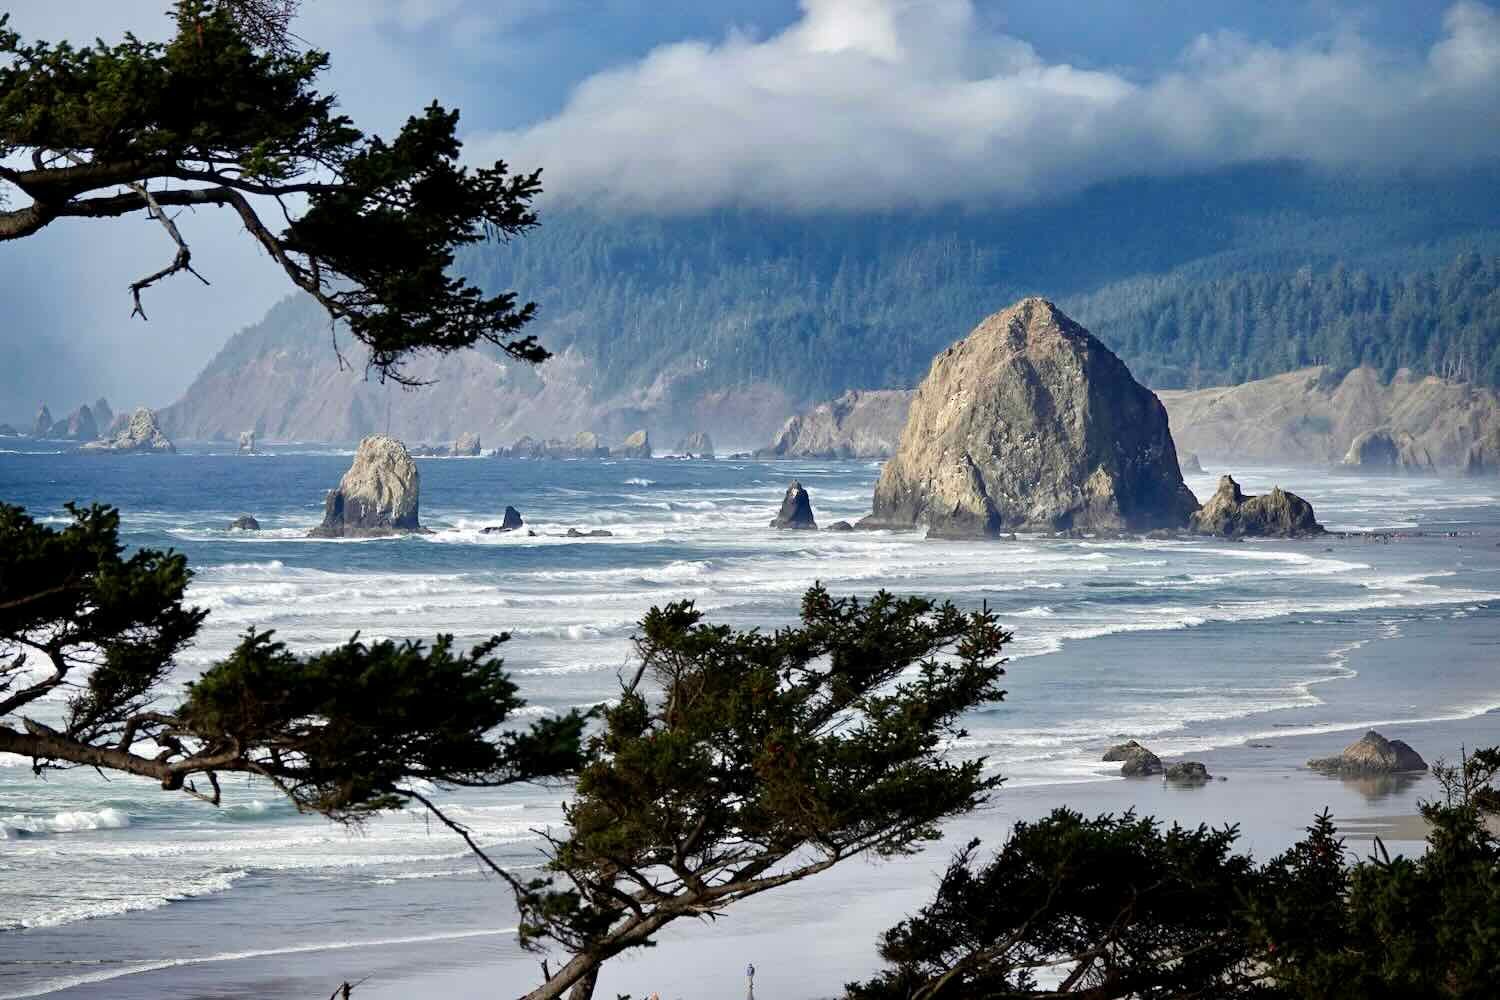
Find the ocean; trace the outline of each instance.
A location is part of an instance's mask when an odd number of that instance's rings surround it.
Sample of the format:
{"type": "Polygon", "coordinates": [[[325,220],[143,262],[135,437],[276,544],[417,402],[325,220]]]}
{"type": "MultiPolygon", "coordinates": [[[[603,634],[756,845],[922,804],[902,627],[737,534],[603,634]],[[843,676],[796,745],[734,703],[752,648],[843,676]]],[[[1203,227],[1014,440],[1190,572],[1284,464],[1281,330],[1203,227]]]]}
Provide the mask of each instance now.
{"type": "MultiPolygon", "coordinates": [[[[1144,796],[1164,810],[1241,820],[1262,853],[1289,843],[1303,820],[1269,823],[1261,816],[1328,801],[1355,815],[1407,808],[1428,786],[1360,790],[1297,774],[1300,759],[1337,750],[1364,729],[1425,734],[1450,754],[1456,739],[1500,741],[1500,482],[1433,478],[1369,479],[1306,469],[1243,466],[1230,470],[1251,494],[1278,484],[1308,498],[1333,532],[1395,531],[1384,543],[1356,537],[1254,542],[1049,539],[986,543],[926,541],[918,534],[777,532],[766,527],[791,479],[806,485],[821,525],[868,513],[877,462],[420,459],[424,536],[373,540],[309,540],[325,495],[348,466],[352,450],[286,447],[248,458],[209,445],[174,456],[83,456],[11,439],[0,454],[0,498],[60,524],[66,500],[119,505],[127,544],[185,551],[195,571],[190,600],[211,613],[172,681],[188,681],[254,626],[306,651],[361,636],[425,638],[447,631],[466,643],[507,631],[506,662],[537,716],[609,700],[632,659],[632,624],[653,604],[690,597],[716,621],[769,628],[792,621],[801,592],[816,579],[836,594],[916,593],[994,609],[1013,633],[1004,702],[973,712],[954,754],[981,755],[1006,778],[994,817],[1075,800],[1128,809],[1144,796]],[[1139,793],[1098,759],[1104,746],[1137,738],[1163,756],[1222,761],[1230,780],[1192,800],[1139,793]],[[483,534],[512,504],[536,534],[483,534]],[[262,523],[260,533],[229,531],[230,520],[248,512],[262,523]],[[569,528],[610,530],[612,538],[566,539],[569,528]]],[[[516,996],[535,980],[535,960],[516,951],[509,902],[452,835],[415,812],[382,816],[353,831],[295,813],[270,787],[232,780],[219,810],[141,781],[80,770],[33,775],[22,759],[0,756],[0,997],[326,996],[339,979],[372,975],[364,995],[516,996]]],[[[536,829],[559,823],[564,787],[438,795],[502,857],[520,868],[537,863],[536,829]]],[[[931,854],[905,864],[901,891],[887,899],[879,867],[855,863],[839,885],[871,915],[851,933],[827,938],[830,978],[874,963],[873,931],[896,921],[942,860],[931,854]]],[[[829,903],[814,891],[761,901],[738,938],[717,938],[727,968],[743,944],[827,923],[829,903]]],[[[828,995],[827,985],[800,979],[775,995],[828,995]]],[[[1220,470],[1187,481],[1205,501],[1220,470]]],[[[722,932],[707,925],[673,934],[709,941],[722,932]]]]}

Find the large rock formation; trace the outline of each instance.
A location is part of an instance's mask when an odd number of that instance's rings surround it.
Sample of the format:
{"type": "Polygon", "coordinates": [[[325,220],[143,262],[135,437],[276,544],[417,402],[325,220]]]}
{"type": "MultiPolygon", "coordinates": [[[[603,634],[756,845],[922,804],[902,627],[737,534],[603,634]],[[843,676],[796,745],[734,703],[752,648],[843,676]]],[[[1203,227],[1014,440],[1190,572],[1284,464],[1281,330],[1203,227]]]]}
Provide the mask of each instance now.
{"type": "Polygon", "coordinates": [[[676,449],[678,453],[692,458],[714,459],[715,455],[713,443],[708,433],[700,430],[688,435],[679,442],[676,449]]]}
{"type": "Polygon", "coordinates": [[[771,520],[770,527],[782,529],[816,530],[817,527],[807,491],[799,482],[794,480],[787,489],[783,501],[776,517],[771,520]]]}
{"type": "Polygon", "coordinates": [[[105,432],[111,425],[115,418],[115,413],[105,397],[100,397],[93,405],[93,415],[96,423],[101,433],[105,432]]]}
{"type": "Polygon", "coordinates": [[[621,458],[649,459],[653,457],[652,448],[648,432],[643,429],[635,431],[626,437],[622,444],[612,449],[610,453],[612,457],[621,458]]]}
{"type": "Polygon", "coordinates": [[[573,451],[577,457],[586,458],[604,458],[609,456],[609,449],[602,445],[597,434],[591,431],[580,431],[575,436],[573,443],[573,451]]]}
{"type": "MultiPolygon", "coordinates": [[[[159,427],[156,414],[145,407],[135,410],[124,424],[112,437],[84,444],[81,450],[87,452],[149,453],[166,454],[175,453],[176,449],[159,427]]],[[[121,422],[117,415],[116,426],[121,422]]]]}
{"type": "Polygon", "coordinates": [[[1413,435],[1405,431],[1382,428],[1361,433],[1354,439],[1339,465],[1342,470],[1371,473],[1419,475],[1432,474],[1436,471],[1431,454],[1413,435]]]}
{"type": "Polygon", "coordinates": [[[935,537],[993,537],[1016,529],[1052,531],[1072,529],[1110,532],[1184,526],[1198,503],[1183,482],[1165,412],[1155,395],[1135,381],[1124,364],[1106,347],[1043,298],[1028,298],[982,321],[969,336],[938,356],[918,390],[895,455],[885,464],[875,491],[873,514],[861,526],[907,528],[925,523],[935,537]]]}
{"type": "Polygon", "coordinates": [[[490,534],[507,533],[521,529],[525,525],[522,516],[514,506],[508,505],[504,509],[501,526],[488,526],[480,530],[484,534],[490,534]]]}
{"type": "Polygon", "coordinates": [[[50,437],[55,422],[46,404],[42,404],[34,420],[31,437],[42,439],[50,437]]]}
{"type": "Polygon", "coordinates": [[[92,441],[100,437],[100,430],[92,410],[85,404],[80,406],[68,416],[62,435],[53,436],[65,436],[68,440],[81,441],[92,441]]]}
{"type": "Polygon", "coordinates": [[[1427,770],[1427,765],[1419,754],[1402,740],[1388,740],[1376,731],[1370,729],[1359,739],[1345,748],[1339,756],[1309,760],[1307,765],[1313,769],[1354,776],[1427,770]]]}
{"type": "Polygon", "coordinates": [[[481,455],[481,440],[478,434],[471,432],[464,432],[458,436],[452,448],[452,454],[456,456],[475,457],[481,455]]]}
{"type": "Polygon", "coordinates": [[[1270,493],[1252,497],[1244,494],[1235,480],[1227,474],[1220,477],[1217,491],[1203,507],[1192,516],[1190,526],[1195,532],[1223,537],[1295,537],[1320,534],[1325,530],[1316,522],[1312,505],[1298,496],[1275,487],[1270,493]]]}
{"type": "Polygon", "coordinates": [[[771,445],[754,453],[761,458],[855,459],[883,459],[894,453],[905,425],[914,390],[850,390],[833,401],[821,403],[812,409],[789,418],[771,445]]]}
{"type": "Polygon", "coordinates": [[[1163,774],[1163,763],[1156,754],[1133,739],[1125,743],[1112,747],[1100,758],[1106,762],[1121,762],[1120,774],[1129,777],[1139,777],[1163,774]]]}
{"type": "Polygon", "coordinates": [[[1400,371],[1386,384],[1375,370],[1363,367],[1344,373],[1325,368],[1308,368],[1239,385],[1195,390],[1162,390],[1158,393],[1169,413],[1173,437],[1179,449],[1219,458],[1326,465],[1338,462],[1361,433],[1381,429],[1409,434],[1439,468],[1463,468],[1472,444],[1500,431],[1500,393],[1468,383],[1400,371]]]}
{"type": "Polygon", "coordinates": [[[417,465],[400,441],[385,435],[373,435],[361,441],[352,465],[326,499],[324,521],[309,534],[314,537],[367,537],[422,531],[419,521],[419,501],[420,479],[417,465]]]}

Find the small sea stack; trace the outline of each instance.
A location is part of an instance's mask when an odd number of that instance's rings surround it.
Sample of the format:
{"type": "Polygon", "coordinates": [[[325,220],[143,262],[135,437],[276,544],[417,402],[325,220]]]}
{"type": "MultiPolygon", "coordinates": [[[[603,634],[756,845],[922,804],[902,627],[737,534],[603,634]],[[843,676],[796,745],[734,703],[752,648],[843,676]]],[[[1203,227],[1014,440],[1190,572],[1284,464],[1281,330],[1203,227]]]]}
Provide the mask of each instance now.
{"type": "Polygon", "coordinates": [[[1190,527],[1195,533],[1229,538],[1248,537],[1289,538],[1322,535],[1325,529],[1316,521],[1312,505],[1299,496],[1276,487],[1268,494],[1247,497],[1232,476],[1226,474],[1220,478],[1217,491],[1199,511],[1192,515],[1190,527]]]}
{"type": "Polygon", "coordinates": [[[1346,747],[1338,756],[1309,760],[1306,765],[1313,770],[1349,776],[1362,776],[1426,771],[1428,766],[1423,758],[1404,741],[1387,739],[1375,730],[1369,730],[1358,740],[1346,747]]]}
{"type": "Polygon", "coordinates": [[[502,522],[499,526],[488,526],[482,529],[483,534],[507,533],[521,529],[525,524],[519,511],[513,506],[507,505],[504,510],[502,522]]]}
{"type": "Polygon", "coordinates": [[[419,522],[420,477],[417,465],[400,441],[383,434],[370,436],[362,440],[350,468],[326,498],[324,521],[309,535],[324,538],[373,537],[424,532],[419,522]]]}
{"type": "Polygon", "coordinates": [[[778,514],[770,521],[770,527],[779,529],[802,530],[816,530],[817,526],[808,494],[800,482],[794,480],[787,489],[778,514]]]}

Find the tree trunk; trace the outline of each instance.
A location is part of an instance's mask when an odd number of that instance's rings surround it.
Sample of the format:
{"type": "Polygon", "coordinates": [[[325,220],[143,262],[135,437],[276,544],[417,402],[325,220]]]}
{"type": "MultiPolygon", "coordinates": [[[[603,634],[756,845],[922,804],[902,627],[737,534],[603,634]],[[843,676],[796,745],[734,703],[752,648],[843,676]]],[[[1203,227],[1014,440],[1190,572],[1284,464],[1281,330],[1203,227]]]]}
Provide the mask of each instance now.
{"type": "Polygon", "coordinates": [[[592,1000],[600,970],[599,966],[595,965],[592,969],[585,973],[573,986],[568,995],[568,1000],[592,1000]]]}

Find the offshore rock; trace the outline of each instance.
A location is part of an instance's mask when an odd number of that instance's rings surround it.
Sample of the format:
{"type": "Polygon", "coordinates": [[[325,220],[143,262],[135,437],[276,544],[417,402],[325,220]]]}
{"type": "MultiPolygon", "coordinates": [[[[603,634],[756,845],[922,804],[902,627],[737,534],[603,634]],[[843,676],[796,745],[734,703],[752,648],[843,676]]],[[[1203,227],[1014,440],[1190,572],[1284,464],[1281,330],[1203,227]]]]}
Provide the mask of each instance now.
{"type": "Polygon", "coordinates": [[[250,515],[243,515],[233,521],[230,526],[231,530],[252,531],[256,531],[260,530],[260,526],[256,518],[250,515]]]}
{"type": "Polygon", "coordinates": [[[714,445],[709,435],[702,430],[691,434],[679,441],[676,450],[679,454],[692,458],[711,459],[715,457],[714,445]]]}
{"type": "Polygon", "coordinates": [[[254,430],[240,432],[238,440],[237,452],[241,454],[257,454],[256,439],[256,435],[254,430]]]}
{"type": "Polygon", "coordinates": [[[418,520],[420,483],[418,467],[402,443],[386,435],[373,435],[362,440],[350,468],[326,498],[324,521],[309,534],[313,537],[368,537],[423,531],[418,520]]]}
{"type": "Polygon", "coordinates": [[[1208,782],[1211,777],[1204,764],[1194,761],[1185,761],[1169,765],[1164,773],[1165,781],[1182,784],[1198,784],[1208,782]]]}
{"type": "Polygon", "coordinates": [[[70,440],[81,441],[92,441],[100,437],[100,431],[92,410],[88,405],[84,404],[70,414],[66,422],[63,436],[70,440]]]}
{"type": "Polygon", "coordinates": [[[1382,428],[1362,433],[1354,439],[1340,464],[1341,470],[1389,474],[1430,475],[1436,472],[1432,454],[1411,433],[1382,428]]]}
{"type": "Polygon", "coordinates": [[[581,431],[575,436],[573,444],[573,457],[586,458],[605,458],[609,456],[609,449],[601,444],[597,435],[591,431],[581,431]]]}
{"type": "Polygon", "coordinates": [[[854,530],[854,526],[845,520],[838,520],[827,526],[824,530],[831,532],[850,532],[854,530]]]}
{"type": "Polygon", "coordinates": [[[1112,747],[1100,758],[1106,762],[1122,762],[1120,773],[1129,777],[1157,775],[1163,773],[1163,766],[1159,757],[1148,749],[1134,740],[1112,747]]]}
{"type": "Polygon", "coordinates": [[[816,530],[817,528],[808,493],[799,481],[794,480],[788,488],[778,513],[770,523],[770,527],[781,529],[816,530]]]}
{"type": "Polygon", "coordinates": [[[482,529],[481,533],[485,534],[504,533],[517,530],[524,526],[524,522],[519,512],[515,507],[507,505],[504,511],[501,526],[488,526],[482,529]]]}
{"type": "Polygon", "coordinates": [[[0,423],[0,437],[15,437],[19,436],[19,432],[13,426],[6,423],[0,423]]]}
{"type": "Polygon", "coordinates": [[[101,433],[105,433],[115,419],[115,413],[105,397],[100,396],[92,406],[94,419],[101,433]]]}
{"type": "Polygon", "coordinates": [[[460,434],[452,447],[451,453],[456,456],[475,457],[481,455],[481,440],[478,434],[471,432],[465,432],[460,434]]]}
{"type": "Polygon", "coordinates": [[[1345,748],[1339,756],[1309,760],[1308,768],[1354,776],[1428,770],[1427,765],[1421,756],[1402,740],[1388,740],[1376,731],[1370,729],[1359,739],[1345,748]]]}
{"type": "MultiPolygon", "coordinates": [[[[111,438],[87,443],[80,450],[90,452],[146,453],[169,454],[175,453],[175,446],[161,431],[155,413],[148,408],[138,408],[111,438]]],[[[117,415],[115,425],[119,426],[123,414],[117,415]]]]}
{"type": "Polygon", "coordinates": [[[47,406],[42,404],[33,422],[32,437],[40,439],[50,437],[55,422],[47,406]]]}
{"type": "Polygon", "coordinates": [[[966,338],[939,355],[917,391],[896,454],[885,464],[875,490],[873,514],[859,524],[867,528],[913,528],[925,523],[932,537],[996,537],[1014,530],[1119,532],[1184,526],[1198,505],[1182,478],[1165,410],[1152,392],[1137,382],[1121,360],[1048,301],[1034,296],[987,318],[966,338]]]}
{"type": "Polygon", "coordinates": [[[567,531],[565,537],[574,538],[594,538],[613,537],[613,532],[603,529],[596,529],[585,531],[579,529],[575,527],[570,527],[567,531]]]}
{"type": "Polygon", "coordinates": [[[643,429],[634,432],[627,436],[621,445],[611,450],[610,456],[620,458],[649,459],[653,457],[652,448],[648,432],[643,429]]]}
{"type": "Polygon", "coordinates": [[[1250,497],[1244,494],[1232,476],[1226,474],[1220,478],[1217,493],[1192,517],[1191,529],[1197,533],[1225,537],[1298,537],[1323,534],[1325,530],[1316,522],[1312,505],[1297,495],[1275,488],[1268,494],[1250,497]]]}
{"type": "Polygon", "coordinates": [[[1203,474],[1204,470],[1201,464],[1199,457],[1196,453],[1191,453],[1182,464],[1181,468],[1184,474],[1203,474]]]}
{"type": "Polygon", "coordinates": [[[834,400],[819,404],[809,411],[789,417],[771,445],[754,453],[757,458],[861,459],[885,459],[895,452],[914,394],[912,390],[851,390],[834,400]]]}

